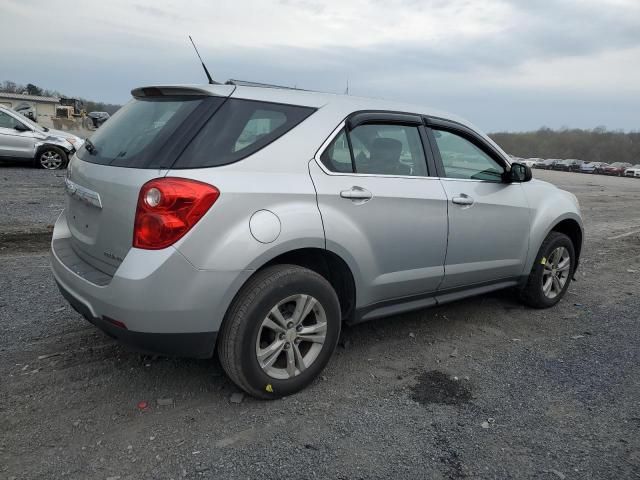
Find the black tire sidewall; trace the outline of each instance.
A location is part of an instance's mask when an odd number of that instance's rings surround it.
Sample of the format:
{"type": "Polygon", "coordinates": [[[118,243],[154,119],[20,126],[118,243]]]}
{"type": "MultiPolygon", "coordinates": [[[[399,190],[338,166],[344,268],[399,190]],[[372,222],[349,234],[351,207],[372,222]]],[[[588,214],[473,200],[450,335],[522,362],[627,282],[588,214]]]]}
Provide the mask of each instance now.
{"type": "Polygon", "coordinates": [[[535,262],[534,270],[532,274],[535,278],[531,286],[537,290],[535,293],[536,300],[540,303],[540,306],[547,308],[555,305],[563,298],[571,282],[575,268],[575,250],[572,242],[568,236],[557,232],[552,232],[553,236],[539,252],[535,262]],[[561,293],[555,297],[551,299],[546,296],[543,291],[542,281],[544,269],[543,258],[549,258],[552,251],[561,246],[564,247],[569,251],[571,265],[569,275],[561,293]]]}
{"type": "Polygon", "coordinates": [[[330,360],[338,341],[340,333],[341,316],[339,303],[336,295],[328,282],[319,276],[313,276],[301,271],[287,276],[285,282],[279,282],[272,288],[266,289],[253,301],[248,310],[243,327],[240,332],[241,351],[247,353],[242,355],[240,368],[249,384],[256,391],[252,392],[264,398],[276,398],[289,395],[303,389],[316,378],[330,360]],[[325,341],[323,348],[316,360],[302,373],[291,379],[282,380],[273,378],[268,375],[260,368],[255,353],[256,340],[262,321],[276,304],[287,297],[298,294],[305,294],[310,295],[317,299],[324,309],[327,319],[327,329],[325,341]]]}

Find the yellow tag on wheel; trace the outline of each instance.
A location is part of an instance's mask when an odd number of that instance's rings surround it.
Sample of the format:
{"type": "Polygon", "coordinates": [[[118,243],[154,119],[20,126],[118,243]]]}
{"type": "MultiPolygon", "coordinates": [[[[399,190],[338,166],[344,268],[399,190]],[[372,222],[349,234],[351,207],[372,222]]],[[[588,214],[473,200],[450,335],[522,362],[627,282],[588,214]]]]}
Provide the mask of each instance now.
{"type": "Polygon", "coordinates": [[[271,384],[267,384],[265,388],[266,391],[270,393],[273,393],[273,389],[271,384]]]}
{"type": "Polygon", "coordinates": [[[547,260],[546,257],[544,257],[542,258],[540,263],[543,265],[546,265],[547,260]]]}

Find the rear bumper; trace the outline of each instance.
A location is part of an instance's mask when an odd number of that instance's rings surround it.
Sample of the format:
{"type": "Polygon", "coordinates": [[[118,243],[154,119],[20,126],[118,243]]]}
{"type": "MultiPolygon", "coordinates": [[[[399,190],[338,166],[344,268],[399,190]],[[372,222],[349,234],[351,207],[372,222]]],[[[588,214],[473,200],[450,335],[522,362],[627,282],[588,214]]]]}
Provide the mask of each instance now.
{"type": "Polygon", "coordinates": [[[70,235],[64,211],[56,223],[53,236],[51,252],[51,263],[54,276],[60,290],[69,303],[89,321],[119,340],[138,349],[158,353],[203,358],[213,355],[216,336],[229,305],[236,293],[252,271],[214,271],[197,269],[181,254],[173,248],[154,251],[131,249],[112,277],[96,270],[73,253],[70,235]],[[127,328],[118,326],[118,322],[122,322],[127,328]]]}
{"type": "Polygon", "coordinates": [[[84,316],[84,318],[110,336],[130,348],[141,352],[175,356],[197,358],[210,358],[213,354],[216,342],[217,332],[177,333],[155,333],[131,331],[116,325],[107,319],[93,316],[89,308],[70,293],[61,284],[57,283],[59,289],[62,295],[77,312],[84,316]]]}

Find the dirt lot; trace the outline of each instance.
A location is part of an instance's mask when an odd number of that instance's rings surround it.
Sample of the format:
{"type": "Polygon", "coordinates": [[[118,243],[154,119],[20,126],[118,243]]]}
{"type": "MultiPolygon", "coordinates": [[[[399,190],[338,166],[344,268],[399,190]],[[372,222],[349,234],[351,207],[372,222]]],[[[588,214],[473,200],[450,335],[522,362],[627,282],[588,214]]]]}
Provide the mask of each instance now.
{"type": "Polygon", "coordinates": [[[57,292],[49,268],[46,231],[63,204],[60,174],[19,168],[0,168],[0,347],[0,478],[149,479],[164,478],[356,478],[451,479],[471,478],[604,479],[640,478],[640,180],[537,171],[535,175],[576,193],[582,205],[588,233],[580,270],[565,299],[552,310],[538,311],[522,307],[508,291],[345,329],[337,352],[322,378],[298,395],[269,403],[246,398],[239,404],[229,402],[236,388],[223,376],[216,361],[198,361],[141,356],[120,347],[77,315],[57,292]],[[148,409],[137,408],[139,401],[148,401],[148,409]]]}

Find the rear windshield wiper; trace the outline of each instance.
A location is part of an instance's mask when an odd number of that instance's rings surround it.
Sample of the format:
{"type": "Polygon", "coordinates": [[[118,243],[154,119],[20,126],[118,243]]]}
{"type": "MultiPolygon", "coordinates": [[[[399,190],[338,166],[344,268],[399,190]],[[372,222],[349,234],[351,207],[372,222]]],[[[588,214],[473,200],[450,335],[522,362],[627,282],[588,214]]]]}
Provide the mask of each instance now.
{"type": "Polygon", "coordinates": [[[92,155],[93,155],[97,154],[97,150],[94,144],[88,139],[86,139],[84,144],[87,151],[92,155]]]}

